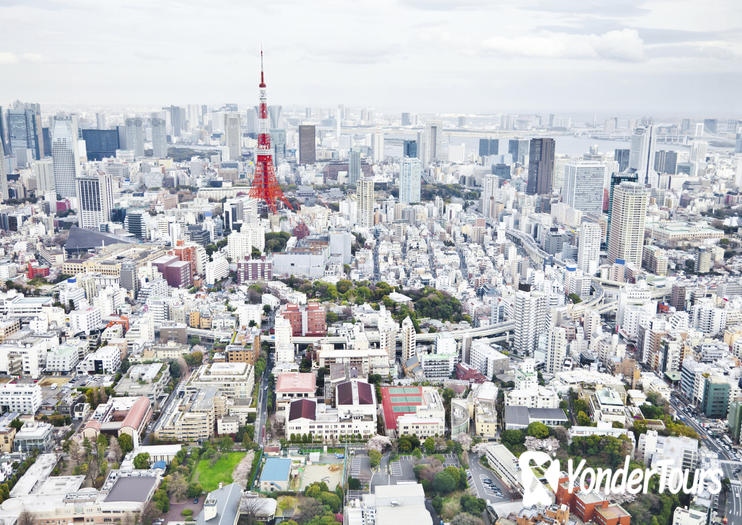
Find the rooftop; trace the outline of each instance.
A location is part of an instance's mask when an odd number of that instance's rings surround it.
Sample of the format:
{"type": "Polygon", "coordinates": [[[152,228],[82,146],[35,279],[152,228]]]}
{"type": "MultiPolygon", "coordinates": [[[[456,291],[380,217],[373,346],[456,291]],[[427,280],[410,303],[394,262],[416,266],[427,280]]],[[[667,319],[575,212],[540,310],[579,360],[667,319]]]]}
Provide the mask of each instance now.
{"type": "Polygon", "coordinates": [[[153,476],[125,476],[117,479],[104,500],[106,502],[144,502],[148,499],[149,495],[157,483],[157,478],[153,476]]]}
{"type": "Polygon", "coordinates": [[[306,392],[313,393],[315,390],[315,375],[312,373],[286,372],[278,375],[278,379],[276,385],[276,392],[306,392]]]}
{"type": "Polygon", "coordinates": [[[271,457],[266,459],[260,478],[261,483],[265,481],[270,482],[283,482],[288,480],[292,463],[290,459],[286,458],[277,458],[271,457]]]}

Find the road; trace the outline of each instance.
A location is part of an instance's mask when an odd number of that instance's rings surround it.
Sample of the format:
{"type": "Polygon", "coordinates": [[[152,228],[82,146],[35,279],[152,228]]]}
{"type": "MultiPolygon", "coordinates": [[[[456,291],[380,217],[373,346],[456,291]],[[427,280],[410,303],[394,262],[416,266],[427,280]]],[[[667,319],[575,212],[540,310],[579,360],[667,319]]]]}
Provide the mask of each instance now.
{"type": "Polygon", "coordinates": [[[261,377],[260,386],[258,390],[258,397],[256,413],[255,430],[256,441],[259,445],[264,446],[266,442],[265,427],[265,422],[268,416],[267,405],[267,401],[268,379],[272,371],[273,365],[273,353],[268,351],[266,367],[261,377]]]}
{"type": "Polygon", "coordinates": [[[726,506],[724,510],[727,520],[727,525],[738,525],[742,524],[742,483],[735,479],[731,484],[729,493],[726,499],[726,506]]]}
{"type": "Polygon", "coordinates": [[[720,460],[737,461],[737,457],[723,446],[720,441],[710,436],[705,428],[697,421],[696,416],[689,411],[687,403],[683,401],[673,392],[670,401],[670,405],[674,410],[683,423],[689,425],[698,434],[701,441],[708,449],[717,454],[720,460]]]}

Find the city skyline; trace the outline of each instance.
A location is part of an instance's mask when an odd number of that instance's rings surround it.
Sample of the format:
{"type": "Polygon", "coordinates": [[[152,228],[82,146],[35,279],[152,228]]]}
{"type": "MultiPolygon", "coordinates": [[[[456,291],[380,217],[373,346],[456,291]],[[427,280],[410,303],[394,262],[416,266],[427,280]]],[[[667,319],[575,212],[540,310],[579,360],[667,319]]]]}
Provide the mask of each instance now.
{"type": "Polygon", "coordinates": [[[30,99],[47,104],[117,104],[218,103],[230,100],[248,106],[254,99],[258,47],[264,45],[274,86],[273,100],[285,105],[364,105],[386,110],[481,112],[526,111],[670,113],[727,114],[740,110],[733,88],[742,78],[742,36],[739,28],[740,8],[732,2],[717,2],[710,6],[648,2],[639,4],[620,2],[607,8],[596,4],[579,5],[579,13],[571,13],[569,5],[528,2],[513,6],[483,2],[409,1],[355,4],[352,12],[344,12],[335,4],[305,6],[288,0],[265,6],[223,2],[206,9],[189,2],[148,5],[133,3],[114,7],[81,1],[0,2],[0,16],[7,21],[0,43],[0,64],[8,80],[0,89],[0,100],[30,99]]]}

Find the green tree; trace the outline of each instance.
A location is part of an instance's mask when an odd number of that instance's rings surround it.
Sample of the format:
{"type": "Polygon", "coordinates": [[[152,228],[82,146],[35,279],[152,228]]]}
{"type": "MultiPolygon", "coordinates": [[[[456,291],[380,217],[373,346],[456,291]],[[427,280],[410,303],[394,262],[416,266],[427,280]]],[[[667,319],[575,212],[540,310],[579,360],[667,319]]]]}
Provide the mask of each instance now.
{"type": "Polygon", "coordinates": [[[436,474],[433,480],[433,489],[437,492],[443,494],[447,494],[455,490],[458,484],[458,479],[453,477],[451,473],[445,470],[436,474]]]}
{"type": "Polygon", "coordinates": [[[134,458],[133,462],[135,469],[150,469],[150,457],[149,453],[140,453],[134,458]]]}
{"type": "Polygon", "coordinates": [[[379,466],[382,455],[378,450],[372,449],[368,451],[368,454],[371,468],[375,468],[379,466]]]}
{"type": "Polygon", "coordinates": [[[543,439],[549,436],[549,428],[544,424],[540,422],[534,422],[529,424],[526,430],[526,434],[539,439],[543,439]]]}
{"type": "Polygon", "coordinates": [[[435,451],[435,439],[432,437],[427,437],[423,444],[425,450],[427,454],[433,454],[435,451]]]}
{"type": "Polygon", "coordinates": [[[125,455],[132,451],[134,448],[132,437],[128,434],[122,433],[118,439],[120,448],[124,456],[125,455]]]}
{"type": "Polygon", "coordinates": [[[361,481],[356,478],[350,477],[348,480],[348,488],[351,490],[360,490],[361,486],[361,481]]]}

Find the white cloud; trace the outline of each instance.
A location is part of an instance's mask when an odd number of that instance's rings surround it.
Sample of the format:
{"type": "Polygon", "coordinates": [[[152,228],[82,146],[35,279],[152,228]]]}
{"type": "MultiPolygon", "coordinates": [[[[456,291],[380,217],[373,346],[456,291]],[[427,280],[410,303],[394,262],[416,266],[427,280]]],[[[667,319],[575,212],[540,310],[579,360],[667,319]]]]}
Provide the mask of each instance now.
{"type": "Polygon", "coordinates": [[[0,64],[14,64],[19,62],[18,56],[14,53],[8,52],[0,52],[0,64]]]}
{"type": "Polygon", "coordinates": [[[544,32],[534,35],[514,37],[498,36],[489,38],[482,42],[481,48],[484,52],[503,56],[564,59],[599,59],[636,62],[645,60],[644,44],[637,31],[632,29],[613,30],[602,34],[576,34],[549,32],[544,32]]]}
{"type": "Polygon", "coordinates": [[[42,57],[40,54],[32,53],[23,53],[22,57],[24,61],[29,62],[38,63],[42,61],[42,57]]]}

